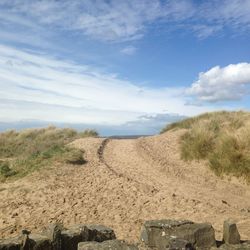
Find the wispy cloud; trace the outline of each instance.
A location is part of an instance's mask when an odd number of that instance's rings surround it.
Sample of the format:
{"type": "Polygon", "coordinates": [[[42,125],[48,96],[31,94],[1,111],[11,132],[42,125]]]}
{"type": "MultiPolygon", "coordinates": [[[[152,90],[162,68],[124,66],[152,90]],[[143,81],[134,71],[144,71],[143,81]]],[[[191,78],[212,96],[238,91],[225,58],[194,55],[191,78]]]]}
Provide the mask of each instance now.
{"type": "Polygon", "coordinates": [[[16,0],[10,1],[2,0],[0,3],[0,19],[2,24],[14,23],[28,28],[33,29],[35,25],[40,25],[52,29],[69,30],[81,33],[86,36],[94,39],[112,42],[116,42],[129,41],[142,38],[147,31],[147,26],[159,21],[165,25],[169,25],[188,29],[200,38],[205,38],[220,32],[225,28],[232,29],[236,32],[250,30],[250,4],[248,0],[229,0],[199,1],[185,0],[178,1],[170,0],[163,1],[157,0],[135,0],[119,1],[113,0],[109,1],[99,0],[95,1],[89,0],[84,1],[80,0],[73,1],[67,0],[58,1],[54,0],[45,0],[41,1],[35,0],[16,0]]]}
{"type": "Polygon", "coordinates": [[[137,49],[136,47],[132,46],[126,46],[128,47],[124,47],[121,51],[121,53],[125,55],[130,55],[128,56],[133,55],[136,53],[137,49]]]}
{"type": "Polygon", "coordinates": [[[184,115],[191,115],[214,109],[214,107],[201,107],[191,106],[185,107],[185,101],[183,97],[184,88],[160,88],[139,87],[135,83],[121,79],[111,74],[105,73],[87,65],[82,65],[59,58],[54,58],[45,54],[38,54],[33,52],[17,49],[7,46],[0,45],[0,94],[2,99],[1,104],[1,115],[0,119],[12,119],[16,118],[33,119],[33,118],[45,120],[49,117],[59,121],[71,120],[75,122],[86,122],[86,120],[97,123],[104,123],[120,124],[131,120],[135,120],[140,115],[159,113],[176,113],[184,115]],[[11,101],[11,105],[2,106],[7,102],[11,101]],[[23,103],[23,109],[19,104],[23,103]]]}
{"type": "Polygon", "coordinates": [[[250,94],[250,63],[240,63],[238,64],[232,64],[225,67],[216,66],[212,68],[206,72],[201,72],[197,81],[195,81],[192,85],[187,91],[187,93],[195,97],[198,101],[213,102],[226,101],[235,100],[239,100],[246,96],[250,94]]]}

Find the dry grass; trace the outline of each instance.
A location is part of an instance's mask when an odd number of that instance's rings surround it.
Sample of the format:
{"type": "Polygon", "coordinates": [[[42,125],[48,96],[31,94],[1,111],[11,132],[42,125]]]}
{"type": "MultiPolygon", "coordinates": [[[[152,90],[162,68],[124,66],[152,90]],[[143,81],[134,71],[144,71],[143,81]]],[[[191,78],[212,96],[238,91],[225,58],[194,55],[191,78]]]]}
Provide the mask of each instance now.
{"type": "Polygon", "coordinates": [[[64,162],[74,164],[84,164],[83,151],[68,147],[67,144],[78,138],[98,135],[96,131],[92,130],[87,130],[79,133],[71,128],[60,129],[55,127],[47,127],[49,128],[35,129],[29,129],[18,132],[13,130],[5,132],[0,134],[0,180],[6,180],[7,178],[22,177],[44,166],[49,166],[55,162],[64,162]]]}
{"type": "Polygon", "coordinates": [[[250,113],[241,111],[237,112],[229,112],[223,111],[221,112],[206,113],[202,115],[169,125],[161,131],[164,132],[174,129],[186,128],[187,132],[181,137],[181,155],[184,160],[207,159],[212,170],[214,170],[217,175],[227,174],[245,178],[250,183],[250,113]]]}

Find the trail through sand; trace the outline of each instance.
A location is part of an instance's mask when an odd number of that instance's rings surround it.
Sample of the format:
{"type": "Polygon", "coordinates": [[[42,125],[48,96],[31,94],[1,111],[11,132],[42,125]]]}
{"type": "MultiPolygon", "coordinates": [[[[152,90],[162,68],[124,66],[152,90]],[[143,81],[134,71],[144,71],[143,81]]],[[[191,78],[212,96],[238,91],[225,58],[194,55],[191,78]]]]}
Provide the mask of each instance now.
{"type": "Polygon", "coordinates": [[[118,237],[131,241],[138,241],[142,223],[146,220],[155,219],[187,219],[199,222],[211,222],[216,230],[217,238],[220,239],[223,221],[228,218],[234,218],[238,224],[242,239],[250,239],[250,187],[245,185],[234,179],[230,180],[222,179],[215,176],[204,162],[183,162],[180,158],[178,140],[183,131],[176,132],[169,132],[162,135],[135,139],[111,139],[91,138],[79,139],[72,143],[76,147],[83,149],[88,163],[82,166],[59,165],[44,171],[37,172],[20,180],[10,183],[0,184],[0,237],[4,237],[17,234],[21,228],[27,228],[34,231],[38,231],[50,222],[61,221],[67,226],[76,223],[94,223],[103,224],[114,229],[118,237]]]}

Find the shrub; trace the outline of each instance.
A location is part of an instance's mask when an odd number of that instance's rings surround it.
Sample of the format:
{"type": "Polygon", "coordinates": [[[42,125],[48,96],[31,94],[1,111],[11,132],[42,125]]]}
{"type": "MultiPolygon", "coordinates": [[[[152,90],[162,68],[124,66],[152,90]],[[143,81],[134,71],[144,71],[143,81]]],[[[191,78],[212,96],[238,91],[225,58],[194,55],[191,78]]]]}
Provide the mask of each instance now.
{"type": "Polygon", "coordinates": [[[67,163],[79,165],[80,163],[80,165],[85,163],[86,162],[83,157],[83,152],[81,150],[73,148],[69,148],[66,150],[66,154],[64,156],[64,161],[67,163]]]}
{"type": "Polygon", "coordinates": [[[83,137],[94,137],[98,136],[98,132],[95,130],[91,129],[88,129],[84,130],[85,131],[79,133],[80,136],[83,137]]]}
{"type": "Polygon", "coordinates": [[[4,161],[0,161],[0,175],[5,178],[8,177],[12,176],[16,174],[17,173],[10,168],[10,164],[8,162],[4,161]]]}

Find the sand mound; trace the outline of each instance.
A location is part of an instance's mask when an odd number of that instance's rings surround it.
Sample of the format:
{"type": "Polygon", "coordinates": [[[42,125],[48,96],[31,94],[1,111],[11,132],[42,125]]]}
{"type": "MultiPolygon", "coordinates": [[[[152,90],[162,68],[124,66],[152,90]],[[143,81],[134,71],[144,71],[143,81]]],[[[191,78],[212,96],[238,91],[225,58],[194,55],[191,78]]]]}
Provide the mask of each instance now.
{"type": "Polygon", "coordinates": [[[131,241],[137,241],[140,233],[140,229],[144,220],[168,218],[175,219],[187,219],[200,222],[210,222],[214,225],[218,237],[220,237],[223,219],[233,218],[237,221],[242,238],[249,238],[250,232],[250,187],[243,184],[236,180],[221,180],[210,171],[205,162],[199,162],[186,163],[181,160],[179,155],[179,137],[184,132],[180,130],[174,132],[170,131],[162,135],[137,139],[107,139],[91,138],[79,139],[73,142],[73,146],[85,150],[85,157],[88,162],[82,166],[59,165],[47,170],[40,171],[15,182],[0,184],[0,237],[16,234],[23,228],[38,231],[52,221],[61,221],[66,225],[77,223],[93,223],[104,224],[114,229],[117,234],[118,238],[125,238],[131,241]]]}

